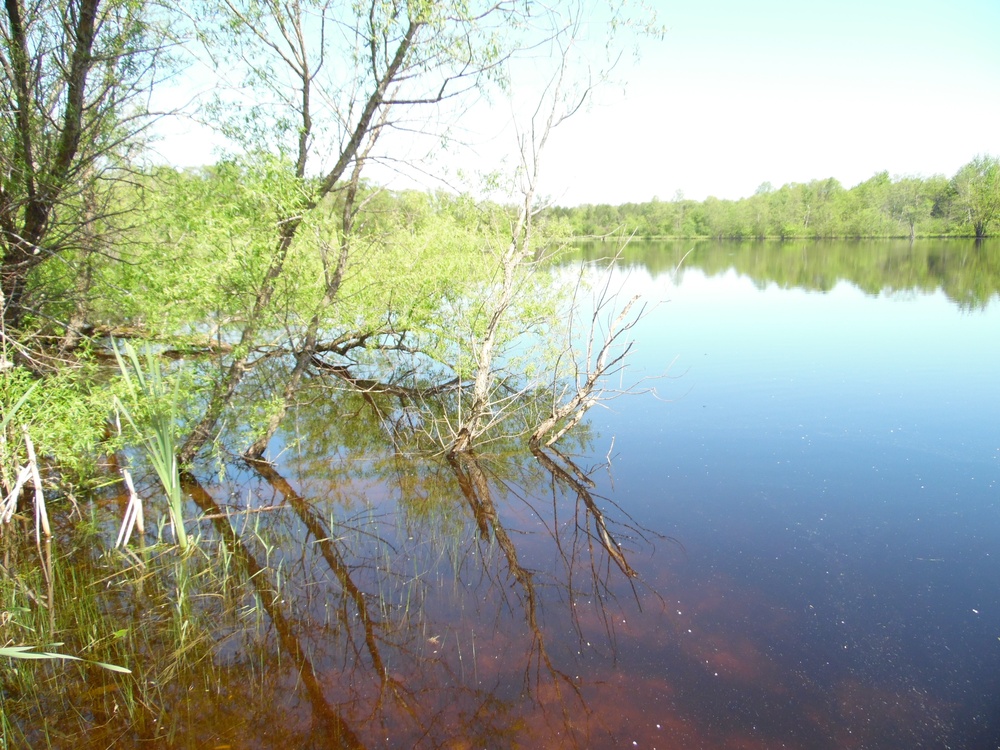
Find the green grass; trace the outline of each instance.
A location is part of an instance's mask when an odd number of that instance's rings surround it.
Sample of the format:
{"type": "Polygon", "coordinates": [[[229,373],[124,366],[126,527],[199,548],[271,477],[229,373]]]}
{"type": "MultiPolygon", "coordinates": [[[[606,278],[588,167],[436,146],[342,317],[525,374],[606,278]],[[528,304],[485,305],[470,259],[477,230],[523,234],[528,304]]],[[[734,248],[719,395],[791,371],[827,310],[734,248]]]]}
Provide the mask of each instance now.
{"type": "Polygon", "coordinates": [[[179,404],[180,380],[175,378],[172,389],[165,377],[158,360],[146,345],[144,366],[131,343],[124,342],[125,357],[115,344],[114,351],[131,405],[127,407],[120,399],[116,399],[116,407],[135,432],[166,493],[171,521],[176,539],[181,549],[187,551],[189,544],[183,517],[183,494],[181,488],[174,430],[180,411],[179,404]]]}

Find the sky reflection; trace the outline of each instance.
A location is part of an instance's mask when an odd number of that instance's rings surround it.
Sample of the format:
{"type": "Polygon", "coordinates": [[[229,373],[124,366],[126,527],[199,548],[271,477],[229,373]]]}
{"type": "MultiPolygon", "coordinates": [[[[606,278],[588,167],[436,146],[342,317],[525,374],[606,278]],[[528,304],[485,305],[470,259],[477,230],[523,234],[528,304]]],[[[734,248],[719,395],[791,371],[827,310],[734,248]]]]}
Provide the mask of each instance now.
{"type": "Polygon", "coordinates": [[[770,725],[772,736],[803,747],[974,746],[1000,738],[1000,592],[1000,403],[995,390],[1000,368],[1000,305],[964,312],[939,292],[867,295],[843,281],[826,293],[757,285],[732,271],[709,277],[696,268],[655,276],[633,266],[624,288],[654,290],[664,301],[638,327],[633,377],[669,375],[655,384],[659,395],[620,399],[594,417],[599,433],[615,439],[614,495],[633,515],[683,543],[685,555],[664,571],[662,562],[644,561],[640,570],[684,612],[678,647],[725,681],[724,698],[683,679],[673,688],[700,694],[682,710],[714,727],[713,707],[719,701],[734,708],[735,723],[751,738],[770,725]]]}

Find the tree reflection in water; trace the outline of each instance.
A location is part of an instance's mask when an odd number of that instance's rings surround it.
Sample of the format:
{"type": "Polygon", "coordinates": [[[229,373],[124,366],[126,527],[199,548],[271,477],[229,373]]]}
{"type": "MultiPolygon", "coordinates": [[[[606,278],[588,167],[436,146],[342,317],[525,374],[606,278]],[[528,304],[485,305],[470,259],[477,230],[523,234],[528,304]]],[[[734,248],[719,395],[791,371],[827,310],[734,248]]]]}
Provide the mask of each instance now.
{"type": "Polygon", "coordinates": [[[246,672],[248,685],[259,674],[275,676],[256,700],[257,721],[234,722],[220,718],[231,710],[217,705],[217,738],[241,746],[262,746],[276,733],[303,747],[419,746],[424,747],[593,746],[602,718],[584,698],[586,683],[604,679],[615,658],[615,621],[651,598],[628,559],[628,547],[649,537],[618,508],[602,512],[587,474],[565,455],[536,448],[504,459],[466,454],[449,458],[401,459],[397,452],[366,461],[333,462],[322,484],[311,461],[308,497],[274,465],[253,463],[233,487],[205,487],[189,474],[184,485],[232,560],[233,574],[248,585],[267,620],[260,630],[263,645],[224,649],[228,669],[246,672]],[[245,519],[246,503],[238,499],[252,498],[273,510],[245,519]],[[225,502],[212,496],[229,490],[225,502]]]}

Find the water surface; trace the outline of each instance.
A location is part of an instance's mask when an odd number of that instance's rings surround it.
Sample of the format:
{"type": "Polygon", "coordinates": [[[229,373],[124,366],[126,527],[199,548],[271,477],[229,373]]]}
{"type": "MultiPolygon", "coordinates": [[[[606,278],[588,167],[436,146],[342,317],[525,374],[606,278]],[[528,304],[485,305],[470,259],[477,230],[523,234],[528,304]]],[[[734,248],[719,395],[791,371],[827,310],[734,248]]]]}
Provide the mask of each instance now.
{"type": "MultiPolygon", "coordinates": [[[[705,746],[741,746],[735,736],[753,737],[764,746],[841,747],[994,746],[1000,736],[1000,592],[1000,403],[994,387],[1000,374],[1000,306],[996,297],[972,307],[938,289],[899,288],[898,280],[887,277],[884,292],[863,291],[847,280],[826,281],[822,290],[760,280],[731,268],[700,269],[696,250],[692,264],[671,275],[634,263],[623,282],[663,301],[638,330],[637,374],[657,375],[671,357],[668,378],[656,386],[664,402],[645,397],[615,402],[613,411],[594,416],[602,434],[615,434],[614,497],[645,523],[684,542],[684,560],[649,570],[690,626],[664,649],[684,652],[704,666],[698,680],[665,679],[670,689],[691,698],[678,713],[702,727],[715,726],[705,746]]],[[[648,666],[670,664],[667,655],[647,659],[648,666]]],[[[941,253],[959,254],[960,248],[944,244],[941,253]]]]}
{"type": "MultiPolygon", "coordinates": [[[[480,747],[811,748],[994,747],[1000,743],[1000,566],[1000,310],[997,245],[930,243],[636,244],[627,251],[611,283],[623,300],[639,292],[651,303],[637,327],[629,367],[609,388],[636,386],[638,393],[610,401],[553,451],[508,445],[460,459],[410,455],[399,438],[411,413],[390,394],[361,394],[331,383],[315,382],[281,440],[285,448],[273,468],[228,464],[222,473],[187,477],[188,517],[198,517],[199,555],[157,579],[139,561],[124,577],[120,563],[94,558],[95,593],[116,634],[150,632],[140,649],[121,655],[137,671],[141,691],[100,670],[36,710],[66,719],[36,736],[19,725],[27,738],[83,747],[76,728],[82,721],[94,746],[150,743],[197,747],[480,747]],[[149,720],[121,722],[128,700],[143,706],[149,720]]],[[[582,247],[579,262],[604,254],[606,245],[582,247]]]]}

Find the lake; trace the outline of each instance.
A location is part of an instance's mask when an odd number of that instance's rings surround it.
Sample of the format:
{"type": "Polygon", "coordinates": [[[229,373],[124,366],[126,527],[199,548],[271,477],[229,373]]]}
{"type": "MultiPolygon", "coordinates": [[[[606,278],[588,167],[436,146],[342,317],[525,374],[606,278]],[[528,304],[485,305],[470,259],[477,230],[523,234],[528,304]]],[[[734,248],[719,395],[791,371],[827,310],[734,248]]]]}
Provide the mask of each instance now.
{"type": "MultiPolygon", "coordinates": [[[[135,698],[112,673],[93,668],[86,682],[38,703],[36,711],[74,714],[48,731],[56,746],[83,722],[94,745],[158,742],[177,747],[678,748],[1000,747],[1000,243],[926,240],[916,242],[632,243],[614,273],[610,288],[648,300],[627,367],[608,388],[635,390],[591,410],[581,430],[547,451],[509,450],[450,460],[406,455],[394,437],[409,417],[403,404],[351,391],[316,387],[281,438],[286,447],[272,468],[229,464],[186,480],[191,518],[201,514],[199,553],[154,579],[137,557],[122,577],[122,561],[93,556],[81,562],[112,596],[92,607],[138,644],[121,658],[136,670],[158,660],[135,698]],[[147,707],[146,719],[122,725],[114,716],[129,700],[147,707]]],[[[596,242],[580,247],[577,262],[589,262],[612,249],[596,242]]],[[[97,510],[121,514],[118,496],[96,503],[97,510]]],[[[114,522],[97,520],[95,533],[113,534],[114,522]]]]}
{"type": "MultiPolygon", "coordinates": [[[[780,246],[730,246],[735,266],[717,262],[706,272],[695,257],[675,275],[636,263],[623,272],[630,286],[664,302],[637,330],[639,373],[657,375],[670,359],[669,379],[656,386],[663,401],[645,397],[616,401],[613,410],[595,415],[599,432],[616,436],[613,497],[643,523],[684,543],[682,559],[667,562],[660,556],[642,573],[676,610],[667,612],[652,650],[637,645],[646,676],[662,675],[664,695],[632,696],[644,715],[654,719],[666,703],[692,736],[690,747],[994,747],[1000,737],[1000,591],[1000,400],[995,389],[1000,369],[1000,306],[996,297],[971,306],[926,282],[913,289],[887,273],[880,291],[816,272],[817,285],[770,282],[736,270],[753,253],[783,255],[780,246]]],[[[913,254],[905,243],[815,245],[802,250],[810,254],[876,251],[901,257],[960,254],[956,245],[928,243],[913,254]]],[[[642,744],[657,743],[645,722],[642,744]]]]}

